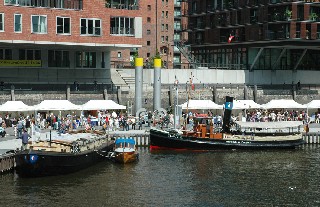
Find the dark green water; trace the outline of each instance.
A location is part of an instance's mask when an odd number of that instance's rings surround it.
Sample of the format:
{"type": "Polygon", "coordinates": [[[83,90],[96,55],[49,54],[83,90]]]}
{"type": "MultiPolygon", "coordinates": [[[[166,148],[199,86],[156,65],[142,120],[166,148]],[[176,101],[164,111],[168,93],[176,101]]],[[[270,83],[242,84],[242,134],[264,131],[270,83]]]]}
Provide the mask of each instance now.
{"type": "Polygon", "coordinates": [[[134,164],[120,165],[107,161],[82,171],[70,175],[28,179],[19,177],[15,174],[9,174],[1,176],[0,206],[111,206],[300,206],[320,206],[320,145],[307,145],[300,149],[287,151],[231,151],[197,152],[181,151],[177,152],[167,151],[155,151],[151,152],[147,149],[140,148],[140,161],[134,164]]]}

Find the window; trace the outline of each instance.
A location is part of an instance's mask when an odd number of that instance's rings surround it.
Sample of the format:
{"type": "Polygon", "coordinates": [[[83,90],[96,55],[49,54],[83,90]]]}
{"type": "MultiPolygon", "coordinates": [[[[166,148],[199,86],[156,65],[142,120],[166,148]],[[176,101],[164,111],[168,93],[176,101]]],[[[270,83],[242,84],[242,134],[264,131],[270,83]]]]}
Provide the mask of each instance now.
{"type": "Polygon", "coordinates": [[[150,12],[151,8],[151,5],[147,5],[147,8],[150,12]]]}
{"type": "Polygon", "coordinates": [[[164,36],[161,36],[161,41],[163,44],[164,40],[164,36]]]}
{"type": "Polygon", "coordinates": [[[31,16],[32,20],[32,33],[47,33],[47,16],[33,15],[31,16]]]}
{"type": "Polygon", "coordinates": [[[12,50],[10,49],[0,49],[0,59],[3,60],[12,60],[12,50]]]}
{"type": "Polygon", "coordinates": [[[168,24],[166,24],[166,31],[168,31],[168,24]]]}
{"type": "Polygon", "coordinates": [[[181,29],[181,22],[179,21],[174,21],[174,29],[179,30],[181,29]]]}
{"type": "Polygon", "coordinates": [[[162,11],[161,17],[164,18],[164,11],[162,11]]]}
{"type": "Polygon", "coordinates": [[[147,57],[150,57],[150,53],[147,53],[147,57]]]}
{"type": "Polygon", "coordinates": [[[52,50],[48,50],[48,67],[69,67],[70,65],[69,55],[69,51],[52,50]]]}
{"type": "Polygon", "coordinates": [[[147,22],[151,23],[149,22],[151,22],[151,18],[149,17],[147,17],[147,22]]]}
{"type": "Polygon", "coordinates": [[[150,41],[147,41],[147,45],[150,46],[150,41]]]}
{"type": "Polygon", "coordinates": [[[122,53],[120,52],[118,52],[117,57],[120,58],[122,57],[122,53]]]}
{"type": "Polygon", "coordinates": [[[70,34],[70,17],[57,17],[57,22],[56,27],[57,25],[56,29],[57,34],[70,34]]]}
{"type": "Polygon", "coordinates": [[[87,19],[80,19],[81,29],[80,34],[82,35],[99,36],[101,35],[101,20],[99,19],[89,19],[85,18],[87,19]]]}
{"type": "Polygon", "coordinates": [[[22,32],[22,15],[20,14],[14,14],[14,32],[22,32]]]}
{"type": "Polygon", "coordinates": [[[164,31],[164,24],[161,24],[161,31],[164,31]]]}
{"type": "Polygon", "coordinates": [[[150,35],[151,34],[151,30],[148,29],[147,31],[147,35],[150,35]]]}
{"type": "Polygon", "coordinates": [[[4,0],[5,5],[9,5],[26,6],[38,7],[45,8],[52,8],[71,9],[78,10],[82,9],[83,4],[83,0],[4,0]]]}
{"type": "Polygon", "coordinates": [[[174,41],[180,41],[181,40],[180,35],[179,33],[175,33],[174,36],[174,41]]]}
{"type": "Polygon", "coordinates": [[[166,18],[168,18],[168,11],[166,11],[166,18]]]}
{"type": "Polygon", "coordinates": [[[33,50],[19,49],[19,60],[41,60],[41,50],[33,50]]]}
{"type": "Polygon", "coordinates": [[[78,52],[80,51],[76,52],[76,67],[81,68],[96,68],[96,53],[94,52],[78,52]]]}
{"type": "Polygon", "coordinates": [[[168,42],[168,36],[166,36],[166,42],[168,42]]]}
{"type": "Polygon", "coordinates": [[[0,13],[0,31],[4,31],[4,13],[0,13]]]}
{"type": "Polygon", "coordinates": [[[135,33],[134,26],[134,18],[124,17],[111,17],[110,24],[110,34],[117,35],[130,36],[134,36],[134,31],[135,33]]]}

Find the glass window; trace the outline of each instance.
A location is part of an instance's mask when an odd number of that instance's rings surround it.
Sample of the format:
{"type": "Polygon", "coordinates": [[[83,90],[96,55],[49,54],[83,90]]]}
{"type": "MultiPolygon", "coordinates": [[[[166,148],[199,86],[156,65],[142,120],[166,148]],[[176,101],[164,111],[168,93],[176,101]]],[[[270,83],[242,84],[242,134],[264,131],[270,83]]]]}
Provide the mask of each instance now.
{"type": "Polygon", "coordinates": [[[41,50],[33,50],[19,49],[19,60],[41,60],[41,50]]]}
{"type": "Polygon", "coordinates": [[[76,67],[81,68],[96,68],[96,52],[78,52],[80,51],[76,52],[76,67]]]}
{"type": "Polygon", "coordinates": [[[101,34],[101,20],[99,19],[80,19],[81,29],[80,33],[81,35],[85,35],[100,36],[101,34]]]}
{"type": "Polygon", "coordinates": [[[110,33],[111,34],[116,35],[133,36],[134,36],[134,18],[122,17],[111,17],[110,24],[111,22],[110,33]]]}
{"type": "Polygon", "coordinates": [[[57,17],[57,34],[70,34],[70,26],[71,28],[70,21],[70,17],[57,17]]]}
{"type": "Polygon", "coordinates": [[[12,50],[10,49],[0,49],[0,59],[3,60],[12,60],[12,50]]]}
{"type": "Polygon", "coordinates": [[[0,13],[0,31],[4,31],[4,14],[2,13],[0,13]]]}
{"type": "Polygon", "coordinates": [[[31,16],[32,20],[32,32],[35,33],[47,33],[47,16],[33,15],[31,16]]]}
{"type": "Polygon", "coordinates": [[[22,32],[22,15],[20,14],[14,14],[14,32],[22,32]]]}

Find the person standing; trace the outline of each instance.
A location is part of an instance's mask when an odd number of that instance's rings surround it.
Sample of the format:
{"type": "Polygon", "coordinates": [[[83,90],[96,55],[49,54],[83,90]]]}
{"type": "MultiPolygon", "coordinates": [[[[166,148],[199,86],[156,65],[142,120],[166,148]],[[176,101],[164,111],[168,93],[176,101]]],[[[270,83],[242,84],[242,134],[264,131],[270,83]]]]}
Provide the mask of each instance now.
{"type": "Polygon", "coordinates": [[[22,121],[19,120],[17,126],[17,139],[21,139],[22,134],[23,130],[24,126],[23,128],[23,124],[22,121]]]}
{"type": "Polygon", "coordinates": [[[22,145],[21,150],[26,150],[27,149],[28,141],[31,136],[27,133],[27,129],[26,131],[25,129],[22,135],[22,145]]]}

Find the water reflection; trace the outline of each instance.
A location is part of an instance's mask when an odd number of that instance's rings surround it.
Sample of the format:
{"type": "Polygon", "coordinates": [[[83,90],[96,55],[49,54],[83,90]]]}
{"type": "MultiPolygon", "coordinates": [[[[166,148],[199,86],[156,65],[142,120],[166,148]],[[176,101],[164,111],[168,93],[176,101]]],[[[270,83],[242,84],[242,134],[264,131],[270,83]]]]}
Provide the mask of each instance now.
{"type": "Polygon", "coordinates": [[[139,148],[140,158],[139,162],[123,165],[107,161],[76,173],[62,176],[35,178],[20,178],[14,174],[9,174],[1,176],[2,191],[6,196],[2,193],[1,206],[126,206],[318,206],[320,202],[320,179],[318,175],[320,168],[320,150],[318,145],[307,145],[300,149],[284,151],[236,151],[193,152],[187,151],[150,151],[145,148],[139,148]]]}

